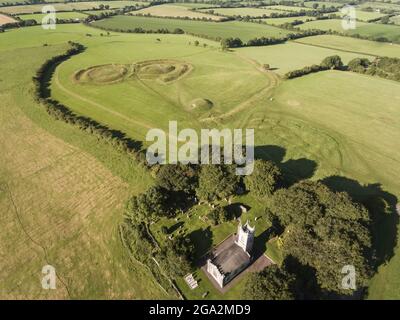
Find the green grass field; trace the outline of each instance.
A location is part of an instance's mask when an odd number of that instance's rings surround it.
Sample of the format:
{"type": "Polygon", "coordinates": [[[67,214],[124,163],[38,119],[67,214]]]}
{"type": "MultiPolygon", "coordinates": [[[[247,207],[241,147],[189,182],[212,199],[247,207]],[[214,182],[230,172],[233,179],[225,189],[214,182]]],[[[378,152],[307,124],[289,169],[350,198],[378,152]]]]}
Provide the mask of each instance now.
{"type": "Polygon", "coordinates": [[[381,56],[400,57],[400,45],[394,44],[382,43],[339,36],[329,35],[320,35],[316,36],[308,37],[296,40],[296,44],[297,43],[307,44],[319,47],[328,48],[345,52],[352,52],[361,54],[381,56]]]}
{"type": "MultiPolygon", "coordinates": [[[[318,179],[338,175],[370,186],[374,195],[380,188],[400,197],[400,182],[396,179],[400,174],[398,142],[400,138],[400,83],[384,79],[341,71],[326,71],[287,81],[281,79],[278,74],[320,61],[328,55],[339,54],[345,62],[359,54],[351,51],[396,53],[397,47],[379,47],[376,43],[355,41],[352,47],[339,38],[310,37],[307,44],[291,42],[280,45],[221,51],[218,43],[185,35],[112,33],[108,36],[99,36],[104,31],[78,24],[57,26],[57,30],[44,30],[39,26],[7,31],[0,35],[0,76],[8,81],[0,81],[1,113],[0,137],[5,151],[0,154],[0,210],[6,213],[1,221],[0,252],[12,253],[0,271],[2,282],[0,298],[169,298],[143,266],[128,261],[118,241],[116,229],[122,217],[123,206],[129,194],[141,192],[153,183],[149,174],[124,155],[99,142],[92,136],[51,118],[33,100],[31,94],[31,79],[36,69],[45,59],[64,51],[68,40],[81,42],[87,49],[56,67],[51,83],[51,96],[76,112],[123,131],[133,138],[142,140],[150,128],[166,128],[169,120],[177,120],[179,128],[255,128],[256,154],[273,160],[294,179],[318,179]],[[40,289],[41,266],[48,263],[55,265],[64,284],[52,296],[40,289]],[[186,72],[167,81],[162,70],[183,65],[187,66],[186,72]],[[121,70],[131,70],[133,64],[148,66],[134,76],[121,70]],[[201,99],[213,102],[208,108],[195,108],[192,103],[201,99]],[[260,66],[269,63],[275,71],[266,71],[260,66]],[[192,45],[197,38],[199,46],[192,45]]],[[[253,27],[263,30],[277,30],[273,27],[241,22],[218,23],[132,17],[117,17],[95,23],[101,25],[131,28],[146,21],[148,28],[156,28],[156,22],[171,29],[177,26],[221,36],[255,37],[253,27]]],[[[196,243],[198,256],[206,249],[203,233],[209,226],[212,234],[208,247],[218,243],[235,230],[235,223],[227,223],[214,228],[200,218],[210,209],[198,205],[189,216],[179,215],[183,232],[192,235],[196,243]]],[[[396,249],[395,255],[372,280],[369,294],[371,298],[400,298],[399,281],[400,249],[396,249]]],[[[182,279],[177,279],[178,286],[187,298],[200,299],[204,291],[209,291],[208,299],[219,298],[229,299],[242,297],[245,278],[222,297],[197,269],[195,276],[201,279],[199,290],[190,290],[182,279]]],[[[250,204],[251,209],[244,217],[252,221],[262,213],[263,204],[246,195],[234,200],[250,204]]],[[[159,221],[150,228],[161,243],[165,238],[160,229],[162,225],[172,226],[178,222],[172,219],[159,221]]],[[[382,248],[386,247],[393,226],[388,226],[377,224],[382,248]]],[[[262,217],[257,222],[257,232],[262,232],[270,223],[262,217]]],[[[281,255],[275,243],[268,250],[278,261],[281,255]]],[[[353,190],[356,196],[364,195],[362,186],[353,190]]]]}
{"type": "Polygon", "coordinates": [[[400,15],[392,17],[391,16],[390,21],[397,25],[400,25],[400,15]]]}
{"type": "Polygon", "coordinates": [[[399,2],[397,5],[394,0],[393,3],[385,2],[368,2],[362,3],[357,7],[362,8],[371,8],[375,10],[389,10],[400,11],[400,6],[399,2]]]}
{"type": "Polygon", "coordinates": [[[207,12],[211,10],[215,13],[218,14],[225,16],[239,16],[246,17],[244,16],[257,17],[267,17],[271,15],[273,13],[282,13],[281,11],[267,8],[214,8],[210,9],[204,9],[200,11],[207,12]]]}
{"type": "Polygon", "coordinates": [[[338,50],[319,47],[313,47],[293,42],[287,42],[287,43],[264,47],[250,47],[237,49],[236,52],[260,63],[265,64],[269,64],[271,68],[276,68],[275,72],[281,75],[283,75],[289,71],[300,69],[306,66],[309,66],[313,64],[319,64],[325,57],[339,54],[345,63],[347,63],[352,59],[364,55],[348,52],[343,52],[338,50]]]}
{"type": "Polygon", "coordinates": [[[344,6],[344,3],[328,1],[327,2],[315,1],[306,1],[308,2],[304,2],[304,6],[311,8],[313,8],[314,3],[315,4],[319,4],[318,5],[317,9],[319,9],[323,7],[324,6],[327,8],[333,7],[335,8],[339,8],[344,6]]]}
{"type": "Polygon", "coordinates": [[[277,18],[272,18],[260,19],[264,22],[268,24],[278,26],[286,23],[290,23],[296,20],[305,22],[308,20],[313,20],[316,18],[310,17],[305,16],[303,17],[295,17],[277,18]]]}
{"type": "MultiPolygon", "coordinates": [[[[117,232],[125,201],[130,193],[136,193],[151,184],[151,178],[128,158],[94,138],[70,126],[49,117],[42,107],[35,103],[31,95],[32,79],[39,65],[49,58],[66,51],[65,38],[54,41],[52,46],[43,47],[42,42],[35,35],[42,34],[44,39],[47,33],[39,27],[5,32],[0,43],[1,59],[1,78],[8,81],[0,81],[1,113],[0,138],[2,142],[2,151],[0,155],[0,209],[2,213],[0,243],[0,249],[8,258],[2,260],[0,298],[5,299],[101,299],[168,298],[146,269],[138,264],[130,262],[120,244],[117,232]],[[56,290],[45,290],[41,288],[42,267],[47,264],[55,266],[58,278],[56,290]],[[28,44],[22,40],[30,36],[28,44]],[[18,34],[23,34],[21,38],[13,37],[18,34]]],[[[76,40],[89,30],[83,26],[60,26],[60,30],[70,28],[69,39],[76,40]]]]}
{"type": "MultiPolygon", "coordinates": [[[[372,12],[356,9],[356,19],[364,22],[368,22],[382,17],[387,15],[379,12],[372,12]]],[[[343,14],[339,11],[338,14],[341,15],[343,14]]]]}
{"type": "Polygon", "coordinates": [[[268,7],[266,8],[270,8],[275,10],[284,11],[298,12],[301,11],[313,11],[314,9],[306,7],[295,6],[279,5],[273,5],[275,6],[268,7]]]}
{"type": "Polygon", "coordinates": [[[245,41],[249,40],[256,37],[260,37],[264,36],[269,37],[278,37],[286,35],[289,31],[261,24],[241,22],[239,21],[231,21],[220,23],[214,22],[192,21],[174,19],[141,17],[137,16],[116,16],[107,19],[94,22],[93,25],[112,30],[127,30],[141,27],[146,30],[158,30],[156,29],[166,28],[172,31],[176,28],[181,28],[186,32],[218,38],[238,37],[245,41]]]}
{"type": "MultiPolygon", "coordinates": [[[[85,19],[89,15],[79,12],[59,12],[61,13],[56,13],[56,18],[59,19],[77,19],[81,20],[85,19]]],[[[43,18],[47,16],[47,14],[27,14],[19,16],[22,20],[28,20],[32,19],[36,21],[37,23],[41,23],[43,19],[43,18]]]]}
{"type": "MultiPolygon", "coordinates": [[[[143,5],[147,2],[129,1],[90,1],[88,2],[77,2],[61,3],[57,3],[51,4],[55,9],[57,11],[90,10],[94,8],[98,9],[100,5],[108,5],[112,8],[121,8],[126,6],[139,5],[143,5]]],[[[39,4],[33,5],[25,5],[17,6],[1,7],[1,11],[6,13],[13,14],[20,14],[41,13],[42,11],[43,5],[39,4]]]]}
{"type": "Polygon", "coordinates": [[[188,10],[191,8],[189,7],[168,4],[162,5],[154,6],[131,12],[135,15],[140,14],[144,15],[149,14],[153,16],[164,17],[177,17],[182,18],[187,17],[193,19],[202,19],[213,20],[217,21],[221,19],[220,17],[200,12],[188,10]]]}
{"type": "Polygon", "coordinates": [[[379,24],[373,23],[360,22],[356,21],[356,29],[352,30],[344,30],[342,26],[342,20],[334,19],[330,19],[328,20],[321,20],[308,22],[298,26],[302,30],[316,29],[337,31],[342,33],[346,33],[351,35],[358,34],[362,36],[375,37],[373,38],[384,37],[391,41],[400,42],[400,28],[399,26],[379,24]]]}

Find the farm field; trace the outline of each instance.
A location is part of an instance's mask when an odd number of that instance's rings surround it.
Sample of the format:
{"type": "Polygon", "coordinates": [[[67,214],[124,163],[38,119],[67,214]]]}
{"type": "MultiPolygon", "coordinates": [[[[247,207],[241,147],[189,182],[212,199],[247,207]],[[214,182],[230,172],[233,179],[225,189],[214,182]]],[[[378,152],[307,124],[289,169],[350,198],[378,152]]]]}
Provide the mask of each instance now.
{"type": "Polygon", "coordinates": [[[165,4],[167,5],[162,5],[154,6],[136,11],[131,12],[131,14],[136,15],[144,15],[149,14],[153,16],[164,17],[178,17],[182,18],[187,17],[193,19],[202,19],[213,20],[217,21],[221,19],[220,17],[209,14],[204,13],[195,11],[191,11],[189,7],[173,5],[165,4]]]}
{"type": "Polygon", "coordinates": [[[281,14],[283,12],[279,11],[281,10],[269,9],[270,7],[266,8],[222,8],[202,9],[198,11],[207,12],[212,12],[220,15],[227,16],[239,16],[246,17],[244,16],[257,17],[267,17],[271,15],[273,13],[281,14]]]}
{"type": "Polygon", "coordinates": [[[197,34],[207,36],[211,38],[219,38],[238,37],[244,41],[247,41],[256,37],[268,36],[273,37],[278,37],[283,36],[289,33],[289,31],[261,24],[241,22],[239,21],[230,21],[221,23],[215,22],[191,21],[162,18],[153,18],[134,16],[116,16],[107,19],[94,22],[93,25],[103,28],[120,31],[121,30],[127,30],[141,27],[146,30],[154,30],[166,28],[172,31],[176,28],[180,28],[189,33],[197,34]]]}
{"type": "Polygon", "coordinates": [[[306,1],[308,2],[304,2],[304,6],[311,8],[313,8],[314,3],[315,4],[319,4],[318,5],[317,9],[321,8],[324,6],[327,8],[333,7],[335,8],[339,8],[344,6],[344,3],[337,2],[333,2],[329,1],[328,2],[312,1],[306,1]]]}
{"type": "Polygon", "coordinates": [[[295,40],[296,43],[306,44],[348,52],[352,52],[362,54],[379,56],[400,57],[400,45],[395,44],[383,43],[375,42],[367,40],[355,39],[346,37],[330,35],[319,35],[295,40]]]}
{"type": "Polygon", "coordinates": [[[6,15],[0,14],[0,26],[5,24],[15,22],[16,20],[11,17],[10,17],[6,15]]]}
{"type": "MultiPolygon", "coordinates": [[[[58,24],[56,29],[45,30],[40,26],[12,28],[0,33],[0,180],[0,255],[6,257],[0,268],[0,299],[194,299],[199,300],[228,299],[247,299],[251,267],[234,280],[233,287],[222,294],[199,268],[203,255],[238,230],[238,219],[255,227],[253,256],[267,254],[287,276],[292,272],[283,263],[287,240],[306,257],[319,240],[315,237],[307,239],[306,228],[323,239],[329,254],[320,252],[323,257],[338,255],[331,269],[298,260],[307,271],[305,291],[296,281],[296,296],[302,299],[309,293],[325,298],[342,297],[342,293],[327,280],[341,262],[357,264],[367,256],[365,248],[373,250],[376,272],[373,277],[362,275],[366,281],[364,299],[400,299],[400,203],[400,148],[400,82],[383,78],[398,79],[395,59],[376,59],[363,74],[363,66],[353,72],[339,64],[295,73],[296,78],[287,80],[286,73],[319,63],[326,58],[338,55],[345,65],[354,58],[400,57],[400,44],[374,41],[329,34],[305,37],[279,44],[227,48],[223,38],[239,38],[244,42],[261,37],[282,37],[297,31],[275,27],[281,24],[313,17],[265,18],[266,24],[234,20],[225,22],[167,18],[162,15],[220,18],[207,13],[214,4],[202,3],[157,4],[151,7],[87,23],[58,24]],[[178,131],[187,127],[198,133],[203,129],[254,129],[254,153],[256,158],[273,161],[277,178],[264,167],[256,171],[256,178],[277,179],[265,195],[257,194],[248,176],[235,180],[225,171],[218,180],[214,171],[202,176],[210,166],[203,166],[199,175],[196,167],[148,166],[131,147],[145,150],[152,142],[145,140],[151,129],[163,129],[169,142],[176,134],[168,132],[171,120],[178,122],[178,131]],[[57,290],[43,290],[40,283],[42,266],[53,265],[57,272],[57,290]],[[370,211],[348,205],[346,196],[330,192],[314,193],[312,181],[321,181],[333,191],[348,193],[350,199],[364,204],[370,211]],[[80,47],[77,51],[36,75],[40,66],[68,49],[80,47]],[[212,195],[207,190],[222,182],[236,190],[212,195]],[[192,291],[182,276],[192,272],[199,286],[192,291]],[[35,88],[58,104],[46,101],[34,99],[35,88]],[[343,242],[352,246],[356,255],[341,254],[343,242]],[[351,223],[349,230],[332,227],[342,219],[351,223]],[[369,71],[384,72],[381,61],[394,67],[386,75],[369,71]],[[291,188],[303,180],[309,180],[303,190],[291,188]],[[294,221],[315,209],[308,221],[294,221]],[[288,209],[296,200],[302,198],[297,207],[288,209]],[[138,14],[150,13],[160,17],[145,17],[138,14]],[[141,193],[147,197],[130,198],[141,193]]],[[[400,43],[400,26],[357,22],[357,30],[343,31],[340,19],[312,21],[296,26],[299,30],[322,29],[374,38],[384,37],[400,43]]],[[[53,4],[60,7],[79,6],[78,11],[58,12],[59,19],[86,18],[100,4],[123,7],[128,3],[146,4],[138,1],[92,1],[53,4]]],[[[211,8],[217,12],[234,12],[255,17],[260,12],[312,10],[312,3],[329,6],[330,2],[303,2],[306,7],[283,5],[261,8],[211,8]]],[[[22,13],[15,16],[40,22],[44,14],[22,13]]],[[[40,5],[7,7],[29,11],[40,5]]],[[[366,22],[373,15],[363,15],[366,22]]],[[[277,286],[291,279],[279,280],[277,286]]],[[[277,294],[269,290],[264,296],[277,294]]]]}
{"type": "Polygon", "coordinates": [[[400,25],[400,15],[392,17],[391,16],[390,21],[397,25],[400,25]]]}
{"type": "Polygon", "coordinates": [[[305,11],[313,11],[314,9],[312,8],[296,6],[277,5],[275,5],[270,7],[271,6],[269,6],[265,8],[270,8],[275,10],[284,11],[290,11],[294,12],[305,11]]]}
{"type": "Polygon", "coordinates": [[[325,57],[338,54],[346,64],[348,62],[352,59],[359,57],[368,57],[361,54],[348,52],[343,52],[338,50],[319,47],[312,47],[299,43],[290,41],[283,44],[279,44],[268,47],[250,47],[237,49],[236,51],[239,55],[243,55],[262,64],[269,64],[271,68],[275,69],[274,72],[283,75],[292,70],[296,70],[314,64],[319,64],[325,57]]]}
{"type": "Polygon", "coordinates": [[[264,22],[268,24],[278,26],[286,23],[290,23],[297,20],[299,21],[303,21],[303,22],[315,20],[315,18],[311,17],[304,16],[302,17],[295,17],[277,18],[272,18],[260,19],[264,22]]]}
{"type": "MultiPolygon", "coordinates": [[[[58,12],[60,13],[56,13],[56,18],[59,19],[78,19],[82,20],[86,18],[87,18],[88,15],[80,12],[58,12]]],[[[25,20],[34,20],[38,23],[42,23],[43,18],[47,16],[47,14],[27,14],[18,16],[20,19],[25,20]]]]}
{"type": "Polygon", "coordinates": [[[359,34],[360,36],[376,38],[377,39],[383,37],[391,41],[398,42],[400,41],[400,28],[399,26],[379,24],[374,23],[356,22],[356,29],[352,30],[344,30],[342,27],[341,20],[335,19],[331,19],[327,20],[321,20],[308,22],[298,26],[301,30],[318,29],[328,31],[330,30],[352,35],[359,34]]]}
{"type": "MultiPolygon", "coordinates": [[[[363,11],[363,10],[356,9],[356,19],[360,21],[367,22],[371,21],[376,20],[386,15],[382,13],[376,12],[363,11]]],[[[344,15],[339,11],[338,14],[340,16],[344,15]]]]}
{"type": "Polygon", "coordinates": [[[362,9],[369,8],[381,10],[389,10],[400,11],[400,3],[397,4],[393,2],[394,3],[382,2],[366,2],[358,5],[359,8],[364,8],[362,9]]]}
{"type": "MultiPolygon", "coordinates": [[[[90,2],[78,2],[62,3],[58,3],[52,4],[56,11],[71,11],[76,10],[80,11],[96,9],[101,5],[107,5],[111,8],[121,8],[126,6],[141,5],[145,5],[147,2],[127,1],[94,1],[90,2]]],[[[39,4],[33,5],[25,5],[17,6],[1,7],[1,11],[5,13],[18,15],[17,14],[42,13],[43,5],[39,4]]]]}
{"type": "MultiPolygon", "coordinates": [[[[0,209],[2,213],[0,251],[8,254],[8,259],[2,260],[0,297],[4,299],[48,299],[121,298],[130,299],[134,298],[167,297],[145,268],[130,262],[121,248],[118,238],[117,227],[121,218],[121,211],[129,193],[137,192],[151,183],[151,178],[109,146],[101,144],[94,138],[60,122],[50,119],[42,107],[35,103],[26,88],[31,88],[31,79],[40,64],[48,58],[65,51],[65,43],[44,48],[34,37],[28,45],[21,43],[15,48],[0,41],[1,59],[1,120],[0,138],[3,151],[0,156],[0,209]],[[59,281],[57,290],[45,291],[40,287],[41,268],[50,263],[56,268],[59,281]]],[[[87,32],[86,28],[75,26],[75,35],[69,39],[79,38],[80,33],[87,32]]],[[[37,33],[45,34],[41,28],[31,28],[30,35],[37,33]]],[[[13,39],[13,31],[1,35],[13,39]]],[[[20,29],[21,34],[29,29],[20,29]]]]}

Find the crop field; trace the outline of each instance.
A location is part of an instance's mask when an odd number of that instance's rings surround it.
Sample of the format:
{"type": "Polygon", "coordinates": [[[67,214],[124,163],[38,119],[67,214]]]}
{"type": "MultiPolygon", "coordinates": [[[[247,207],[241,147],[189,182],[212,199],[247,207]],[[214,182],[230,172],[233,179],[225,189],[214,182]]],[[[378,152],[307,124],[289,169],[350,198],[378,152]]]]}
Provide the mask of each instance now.
{"type": "MultiPolygon", "coordinates": [[[[56,18],[59,19],[83,19],[87,18],[88,15],[80,12],[58,12],[60,13],[56,13],[56,18]]],[[[29,20],[33,19],[34,20],[38,23],[42,23],[43,18],[47,16],[47,14],[25,14],[23,15],[17,16],[23,20],[29,20]]]]}
{"type": "MultiPolygon", "coordinates": [[[[60,24],[53,30],[45,30],[40,26],[7,29],[0,34],[0,172],[0,254],[3,258],[0,270],[0,299],[177,299],[147,264],[136,260],[122,244],[119,227],[127,212],[129,197],[143,193],[157,183],[156,170],[145,168],[131,155],[89,132],[93,128],[83,128],[52,118],[34,98],[34,77],[39,67],[49,59],[65,52],[71,41],[82,45],[82,50],[57,64],[45,73],[47,95],[79,116],[91,119],[148,147],[146,136],[150,129],[157,128],[168,132],[169,121],[178,121],[178,130],[190,128],[199,133],[201,129],[254,128],[255,157],[273,160],[291,184],[306,179],[323,180],[335,190],[348,192],[351,197],[383,210],[388,215],[373,221],[374,239],[377,244],[376,254],[381,264],[369,284],[366,299],[400,299],[400,231],[397,225],[398,217],[388,216],[393,202],[400,198],[400,82],[366,74],[351,72],[346,68],[328,69],[291,79],[284,78],[285,73],[319,63],[327,57],[338,55],[345,65],[355,58],[400,57],[400,45],[335,35],[310,36],[274,45],[224,48],[219,40],[231,37],[246,41],[260,37],[282,37],[294,31],[276,27],[281,24],[313,17],[267,18],[264,24],[234,20],[225,22],[163,18],[167,16],[220,19],[206,12],[214,5],[205,3],[175,3],[159,5],[88,23],[60,24]],[[55,266],[57,273],[57,290],[43,290],[40,283],[42,267],[48,264],[55,266]],[[186,34],[154,33],[133,33],[135,27],[148,31],[182,29],[186,34]],[[136,16],[137,13],[158,15],[154,17],[136,16]]],[[[178,236],[188,237],[195,248],[192,259],[196,264],[205,253],[237,230],[236,218],[213,224],[210,217],[211,203],[200,202],[186,211],[182,210],[174,216],[161,215],[149,223],[141,221],[139,209],[134,221],[146,227],[150,239],[140,239],[164,245],[178,236]]],[[[256,226],[256,243],[280,265],[283,255],[280,236],[267,243],[267,234],[274,221],[267,212],[274,196],[256,197],[251,191],[217,202],[249,206],[249,210],[241,208],[241,219],[256,226]]],[[[244,299],[246,282],[251,272],[244,272],[233,287],[223,294],[215,288],[198,265],[189,267],[200,286],[192,291],[181,276],[172,277],[185,299],[244,299]]],[[[60,19],[84,18],[102,3],[114,8],[146,2],[126,1],[55,3],[59,10],[80,10],[57,13],[60,19]]],[[[304,2],[307,7],[280,5],[264,8],[213,8],[220,15],[263,16],[258,13],[312,10],[312,4],[341,6],[339,2],[304,2]]],[[[345,32],[400,41],[400,26],[357,22],[357,29],[345,32]]],[[[316,29],[344,32],[339,19],[309,21],[298,26],[301,30],[316,29]]],[[[33,14],[41,5],[5,7],[23,19],[34,19],[39,22],[45,14],[33,14]]]]}
{"type": "Polygon", "coordinates": [[[398,42],[400,41],[400,26],[379,24],[374,23],[356,22],[356,29],[350,30],[344,30],[342,26],[342,20],[334,19],[330,19],[328,20],[321,20],[308,22],[298,26],[301,30],[318,29],[327,31],[330,30],[352,35],[357,34],[367,37],[371,37],[376,38],[383,37],[391,41],[398,42]]]}
{"type": "Polygon", "coordinates": [[[289,71],[299,69],[314,64],[319,64],[325,57],[335,55],[337,54],[341,56],[342,60],[346,63],[352,59],[362,56],[367,57],[361,54],[341,51],[322,47],[313,47],[299,43],[289,42],[268,47],[250,47],[237,49],[238,54],[243,55],[262,64],[269,64],[277,74],[283,75],[289,71]]]}
{"type": "MultiPolygon", "coordinates": [[[[77,10],[79,11],[95,9],[99,8],[100,5],[107,5],[111,8],[121,8],[127,6],[141,5],[145,5],[147,2],[127,1],[94,1],[88,2],[79,2],[61,3],[57,3],[51,4],[55,9],[57,11],[70,11],[77,10]]],[[[18,14],[41,13],[42,11],[43,5],[35,4],[37,5],[25,5],[17,6],[1,7],[1,11],[5,13],[12,14],[18,14]]]]}
{"type": "Polygon", "coordinates": [[[191,11],[189,7],[173,5],[165,4],[167,5],[160,5],[142,9],[137,11],[134,11],[130,14],[140,14],[144,15],[149,14],[153,16],[164,17],[178,17],[182,18],[187,17],[193,19],[202,19],[213,20],[217,21],[221,19],[220,17],[209,14],[204,13],[195,11],[191,11]]]}
{"type": "Polygon", "coordinates": [[[394,44],[374,42],[373,41],[356,39],[339,36],[329,35],[321,35],[317,36],[308,37],[296,40],[296,43],[309,44],[314,46],[355,53],[369,55],[379,56],[400,57],[400,45],[394,44]]]}
{"type": "Polygon", "coordinates": [[[93,23],[92,25],[119,31],[122,30],[128,30],[141,27],[146,30],[154,30],[166,28],[172,31],[176,28],[181,28],[186,32],[216,38],[238,37],[244,41],[263,36],[276,37],[284,36],[289,33],[289,31],[261,24],[241,22],[240,21],[216,22],[191,21],[174,19],[160,18],[152,18],[136,16],[117,16],[104,20],[100,20],[93,23]]]}
{"type": "Polygon", "coordinates": [[[7,23],[11,23],[16,21],[16,20],[6,15],[0,14],[0,26],[7,23]]]}

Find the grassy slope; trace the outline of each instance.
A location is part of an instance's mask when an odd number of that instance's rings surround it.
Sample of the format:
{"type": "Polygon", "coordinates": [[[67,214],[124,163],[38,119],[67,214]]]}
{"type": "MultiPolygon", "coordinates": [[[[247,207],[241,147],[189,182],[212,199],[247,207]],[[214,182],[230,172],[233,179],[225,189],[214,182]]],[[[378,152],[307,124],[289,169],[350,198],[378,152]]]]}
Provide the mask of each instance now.
{"type": "MultiPolygon", "coordinates": [[[[343,175],[367,183],[382,182],[384,189],[398,195],[400,188],[397,181],[392,178],[399,175],[397,142],[399,138],[399,125],[397,121],[399,96],[393,94],[399,91],[399,83],[355,74],[335,72],[325,72],[285,82],[273,92],[273,100],[266,99],[268,93],[257,96],[245,109],[229,118],[210,124],[231,127],[254,127],[256,131],[256,152],[269,157],[280,163],[282,167],[303,177],[321,178],[332,175],[343,175]],[[327,95],[333,99],[327,100],[327,95]]],[[[40,31],[36,39],[37,43],[44,41],[57,42],[71,34],[89,46],[86,56],[73,58],[61,67],[64,74],[63,83],[69,84],[71,72],[77,66],[88,64],[90,56],[98,50],[115,55],[116,51],[108,48],[105,42],[119,40],[121,48],[130,48],[124,42],[130,40],[130,45],[137,44],[142,50],[147,47],[149,51],[155,44],[150,41],[155,35],[147,35],[143,42],[149,41],[146,46],[139,40],[142,35],[123,35],[102,39],[96,36],[89,39],[76,33],[88,33],[88,28],[75,26],[74,32],[59,28],[57,35],[42,36],[40,31]]],[[[373,281],[371,296],[388,297],[399,297],[396,268],[399,262],[396,255],[386,268],[382,268],[373,281]],[[392,279],[391,283],[385,279],[392,279]]],[[[214,57],[211,52],[203,55],[203,51],[199,56],[200,61],[207,62],[213,68],[227,62],[238,64],[232,53],[220,53],[214,57]]],[[[168,43],[162,52],[168,52],[168,47],[176,48],[175,37],[162,36],[162,45],[168,43]]],[[[20,35],[28,30],[33,33],[40,29],[30,28],[23,31],[13,31],[14,39],[25,39],[20,35]]],[[[127,53],[118,51],[118,55],[112,58],[123,62],[127,53]]],[[[206,76],[210,70],[205,64],[200,70],[206,76]]],[[[96,59],[111,59],[111,56],[96,55],[96,59]]],[[[27,43],[20,43],[19,46],[30,46],[33,40],[28,39],[27,43]]],[[[190,48],[185,50],[205,50],[201,48],[190,48]]],[[[98,35],[98,31],[92,30],[91,34],[98,35]]],[[[196,84],[203,83],[200,76],[196,84]]],[[[6,37],[5,46],[11,40],[6,37]]],[[[240,294],[239,285],[236,294],[240,294]]],[[[146,59],[153,57],[147,54],[146,59]]],[[[233,69],[228,63],[228,69],[233,69]]]]}
{"type": "Polygon", "coordinates": [[[235,21],[224,22],[222,23],[212,22],[192,21],[172,19],[139,17],[135,16],[118,16],[103,20],[94,22],[94,25],[114,30],[118,29],[127,30],[141,27],[144,29],[156,30],[157,29],[166,28],[172,31],[176,28],[180,28],[187,32],[197,34],[213,37],[227,38],[230,37],[238,37],[245,41],[257,37],[267,36],[277,37],[288,34],[288,31],[270,26],[260,24],[235,21]]]}
{"type": "MultiPolygon", "coordinates": [[[[2,282],[0,297],[4,299],[17,298],[32,298],[36,299],[51,298],[145,298],[166,297],[147,271],[138,265],[129,263],[119,242],[116,229],[120,220],[124,203],[128,194],[138,192],[151,183],[151,179],[128,159],[90,136],[65,124],[49,118],[42,107],[33,102],[31,95],[31,78],[37,68],[45,59],[60,53],[66,49],[65,45],[42,47],[40,39],[32,39],[27,43],[14,42],[23,38],[13,37],[18,33],[32,32],[32,28],[4,33],[1,40],[11,38],[18,48],[13,49],[6,40],[0,44],[1,56],[0,97],[2,101],[0,135],[2,150],[0,157],[0,211],[2,212],[0,250],[8,258],[3,260],[0,275],[2,282]],[[56,291],[43,291],[40,286],[41,268],[48,263],[56,267],[58,278],[56,291]],[[15,56],[19,58],[16,64],[15,56]]],[[[71,40],[80,37],[71,33],[71,40]]]]}
{"type": "Polygon", "coordinates": [[[291,70],[299,69],[314,64],[319,64],[325,57],[337,54],[339,54],[345,63],[354,58],[362,56],[362,55],[353,53],[343,52],[337,50],[310,46],[292,42],[287,42],[287,43],[266,47],[252,47],[242,48],[235,50],[238,54],[246,56],[261,63],[269,64],[273,68],[277,68],[276,72],[281,75],[286,73],[291,70]]]}

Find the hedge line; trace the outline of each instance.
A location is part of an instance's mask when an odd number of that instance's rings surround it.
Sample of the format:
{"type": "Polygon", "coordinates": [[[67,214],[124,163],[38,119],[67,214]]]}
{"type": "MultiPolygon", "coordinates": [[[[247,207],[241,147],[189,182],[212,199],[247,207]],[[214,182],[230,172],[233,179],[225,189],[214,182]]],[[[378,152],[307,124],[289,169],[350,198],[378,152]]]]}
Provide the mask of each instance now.
{"type": "Polygon", "coordinates": [[[124,152],[131,156],[144,166],[148,168],[145,155],[145,150],[142,149],[142,143],[128,137],[121,131],[111,129],[90,118],[78,115],[62,104],[57,101],[50,98],[50,94],[48,89],[49,75],[53,72],[55,67],[60,63],[70,58],[71,56],[76,55],[84,51],[85,47],[78,43],[70,42],[69,43],[70,47],[66,52],[60,55],[53,57],[48,60],[37,70],[36,75],[32,78],[34,85],[34,93],[35,101],[43,105],[50,116],[57,120],[60,120],[75,126],[84,131],[93,134],[97,139],[102,140],[116,148],[119,151],[124,152]]]}

